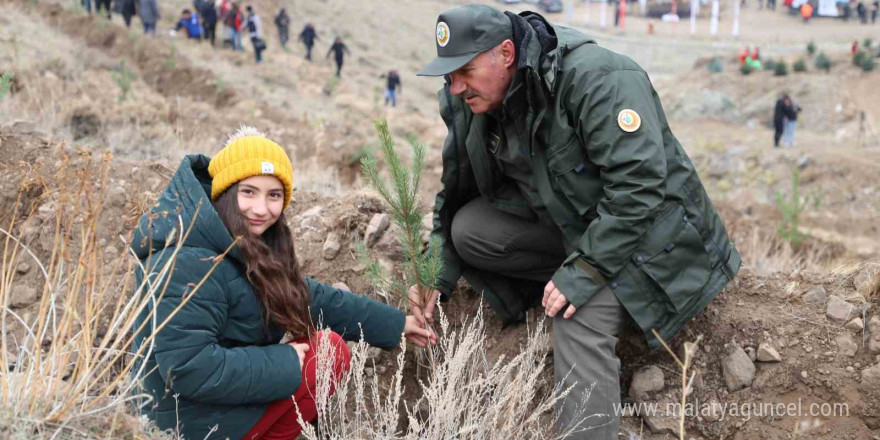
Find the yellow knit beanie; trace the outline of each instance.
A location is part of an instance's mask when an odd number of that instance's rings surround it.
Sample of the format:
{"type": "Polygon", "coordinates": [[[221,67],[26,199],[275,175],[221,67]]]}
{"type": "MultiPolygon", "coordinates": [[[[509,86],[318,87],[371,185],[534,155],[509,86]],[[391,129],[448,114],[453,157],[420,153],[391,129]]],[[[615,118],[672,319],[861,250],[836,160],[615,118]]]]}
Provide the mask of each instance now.
{"type": "Polygon", "coordinates": [[[268,139],[253,127],[242,126],[230,139],[224,148],[210,161],[208,169],[212,182],[211,198],[213,202],[229,187],[246,178],[259,175],[272,175],[278,178],[284,185],[285,193],[284,208],[286,208],[292,196],[293,173],[291,161],[282,147],[276,143],[268,139]]]}

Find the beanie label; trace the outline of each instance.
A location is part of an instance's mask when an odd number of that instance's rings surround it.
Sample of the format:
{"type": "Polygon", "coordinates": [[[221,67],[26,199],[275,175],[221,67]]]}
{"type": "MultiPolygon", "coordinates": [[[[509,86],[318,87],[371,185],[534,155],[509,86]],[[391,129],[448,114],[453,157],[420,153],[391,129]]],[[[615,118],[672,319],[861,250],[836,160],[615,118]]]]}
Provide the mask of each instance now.
{"type": "Polygon", "coordinates": [[[261,166],[261,170],[262,174],[274,174],[275,170],[274,169],[274,164],[270,162],[262,162],[261,166]]]}

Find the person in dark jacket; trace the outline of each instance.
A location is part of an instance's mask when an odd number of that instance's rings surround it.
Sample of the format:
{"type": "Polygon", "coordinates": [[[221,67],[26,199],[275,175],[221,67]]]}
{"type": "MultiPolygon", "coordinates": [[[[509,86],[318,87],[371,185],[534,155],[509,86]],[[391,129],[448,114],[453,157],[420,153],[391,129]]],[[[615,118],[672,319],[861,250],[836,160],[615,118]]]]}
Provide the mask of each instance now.
{"type": "Polygon", "coordinates": [[[411,289],[411,311],[421,323],[431,321],[436,298],[449,298],[462,275],[486,299],[505,326],[524,321],[528,308],[539,303],[553,322],[555,380],[560,389],[573,387],[557,407],[560,429],[593,428],[574,439],[618,439],[621,361],[616,357],[617,336],[627,328],[637,327],[654,350],[673,337],[712,301],[737,273],[742,262],[687,153],[671,131],[658,96],[644,70],[630,58],[604,48],[575,29],[552,25],[536,12],[504,13],[486,5],[469,5],[442,12],[434,25],[437,57],[417,74],[446,77],[446,86],[438,92],[440,114],[449,131],[442,149],[442,188],[435,197],[433,239],[442,241],[443,268],[431,300],[420,305],[418,291],[411,289]]]}
{"type": "MultiPolygon", "coordinates": [[[[142,264],[135,272],[138,287],[148,283],[163,283],[163,292],[138,315],[134,347],[145,355],[133,371],[144,371],[143,391],[154,399],[146,407],[147,414],[162,430],[179,427],[184,439],[217,438],[296,438],[299,432],[298,413],[308,422],[318,417],[314,402],[318,345],[330,344],[336,355],[331,374],[337,378],[348,368],[349,353],[344,341],[361,339],[376,347],[387,348],[398,346],[402,334],[421,347],[436,342],[434,334],[419,327],[414,318],[380,302],[305,278],[300,269],[284,211],[291,200],[293,170],[285,149],[251,128],[243,127],[213,159],[198,154],[186,156],[155,206],[140,218],[131,246],[142,264]],[[294,337],[290,343],[280,343],[286,331],[294,337]],[[160,269],[172,262],[170,272],[160,274],[160,269]],[[318,325],[328,327],[333,333],[324,333],[318,325]],[[181,220],[187,229],[178,229],[181,220]]],[[[147,289],[137,288],[134,294],[141,298],[147,289]]]]}
{"type": "Polygon", "coordinates": [[[156,31],[156,25],[161,16],[158,5],[157,0],[138,0],[138,4],[137,11],[143,25],[145,35],[151,34],[155,35],[156,31]]]}
{"type": "Polygon", "coordinates": [[[132,17],[137,14],[136,7],[136,0],[121,0],[121,13],[123,17],[124,21],[126,27],[129,28],[131,23],[132,17]]]}
{"type": "Polygon", "coordinates": [[[276,16],[274,20],[278,30],[279,39],[282,49],[286,49],[286,44],[289,40],[289,31],[290,19],[287,13],[285,8],[281,8],[279,12],[276,16]]]}
{"type": "Polygon", "coordinates": [[[318,38],[317,34],[314,27],[312,23],[307,23],[299,36],[299,40],[305,45],[306,51],[305,59],[311,61],[311,54],[314,43],[318,38]]]}
{"type": "Polygon", "coordinates": [[[385,105],[387,106],[390,101],[392,107],[396,107],[396,101],[397,95],[402,86],[398,72],[396,70],[392,70],[388,72],[387,78],[385,94],[385,105]]]}
{"type": "Polygon", "coordinates": [[[214,46],[216,37],[216,27],[218,19],[217,11],[212,0],[194,0],[194,7],[200,16],[202,21],[203,35],[203,39],[210,41],[211,45],[214,46]]]}
{"type": "Polygon", "coordinates": [[[329,58],[330,54],[334,52],[334,57],[337,68],[336,72],[336,76],[339,77],[341,76],[341,69],[343,65],[345,53],[350,53],[346,45],[342,41],[341,37],[336,37],[334,42],[329,49],[325,58],[329,58]]]}
{"type": "Polygon", "coordinates": [[[774,147],[779,147],[779,142],[784,132],[785,118],[786,113],[785,108],[785,104],[788,99],[790,101],[789,95],[785,94],[778,99],[775,105],[773,117],[774,131],[774,147]]]}

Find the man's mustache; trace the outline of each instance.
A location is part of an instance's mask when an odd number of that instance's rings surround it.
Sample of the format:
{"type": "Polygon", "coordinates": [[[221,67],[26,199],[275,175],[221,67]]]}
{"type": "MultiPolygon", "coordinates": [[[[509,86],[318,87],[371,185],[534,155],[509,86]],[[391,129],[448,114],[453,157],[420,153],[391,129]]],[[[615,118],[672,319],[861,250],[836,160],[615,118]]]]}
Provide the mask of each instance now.
{"type": "Polygon", "coordinates": [[[461,97],[464,99],[468,99],[472,98],[480,96],[479,95],[479,94],[473,91],[467,90],[461,94],[461,97]]]}

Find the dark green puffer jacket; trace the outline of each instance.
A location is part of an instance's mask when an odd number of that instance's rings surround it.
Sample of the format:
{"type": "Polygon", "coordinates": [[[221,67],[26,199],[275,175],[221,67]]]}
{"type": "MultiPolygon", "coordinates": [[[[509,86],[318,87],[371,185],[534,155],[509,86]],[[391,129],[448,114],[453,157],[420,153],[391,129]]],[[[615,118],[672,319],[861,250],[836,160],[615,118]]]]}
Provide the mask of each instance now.
{"type": "MultiPolygon", "coordinates": [[[[180,426],[184,438],[202,440],[216,424],[217,429],[210,438],[240,439],[259,420],[269,403],[292,396],[302,381],[296,349],[279,342],[285,332],[280,327],[264,324],[259,301],[245,275],[243,259],[234,247],[190,299],[157,334],[153,348],[145,362],[143,388],[154,400],[145,407],[148,415],[162,430],[180,426]]],[[[155,311],[156,325],[161,324],[212,268],[214,258],[227,250],[234,241],[209,200],[211,181],[208,171],[209,157],[192,155],[185,158],[155,207],[141,218],[133,239],[133,248],[153,283],[168,284],[162,299],[155,307],[151,304],[140,314],[135,329],[155,311]],[[155,275],[173,256],[181,223],[185,229],[192,226],[173,263],[173,270],[165,279],[155,275]]],[[[312,321],[322,323],[348,340],[359,340],[362,327],[365,340],[376,347],[391,348],[399,343],[405,322],[405,314],[384,304],[307,279],[312,321]]],[[[153,326],[149,323],[135,338],[135,351],[152,332],[153,326]]],[[[143,269],[136,270],[137,286],[145,279],[143,269]]]]}

